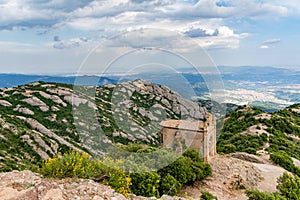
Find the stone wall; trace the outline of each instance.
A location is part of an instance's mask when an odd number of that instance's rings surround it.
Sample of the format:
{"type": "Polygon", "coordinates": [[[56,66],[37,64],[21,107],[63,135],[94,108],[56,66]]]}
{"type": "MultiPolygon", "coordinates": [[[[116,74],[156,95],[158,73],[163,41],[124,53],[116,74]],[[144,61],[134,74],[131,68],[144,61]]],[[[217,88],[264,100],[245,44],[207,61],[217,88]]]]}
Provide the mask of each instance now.
{"type": "Polygon", "coordinates": [[[162,136],[162,142],[164,147],[170,148],[174,150],[179,153],[185,152],[183,151],[188,148],[194,149],[200,152],[203,156],[204,161],[209,162],[210,158],[216,154],[216,123],[212,116],[208,115],[205,122],[199,121],[177,120],[171,120],[165,121],[161,123],[162,128],[161,132],[162,136]]]}

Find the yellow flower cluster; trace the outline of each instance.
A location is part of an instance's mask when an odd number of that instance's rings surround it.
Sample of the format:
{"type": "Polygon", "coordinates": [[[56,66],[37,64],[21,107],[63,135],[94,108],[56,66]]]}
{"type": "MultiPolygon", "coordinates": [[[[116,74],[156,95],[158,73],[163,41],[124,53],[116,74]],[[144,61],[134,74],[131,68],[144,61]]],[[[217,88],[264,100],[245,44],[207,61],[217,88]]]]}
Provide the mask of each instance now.
{"type": "Polygon", "coordinates": [[[73,178],[96,178],[104,174],[108,176],[108,180],[105,180],[104,183],[110,186],[120,193],[127,197],[128,197],[130,193],[131,179],[121,168],[123,163],[121,160],[116,160],[109,158],[104,159],[103,161],[97,160],[92,160],[88,154],[84,153],[80,153],[76,151],[71,151],[70,153],[66,153],[61,156],[56,156],[43,162],[41,173],[48,177],[57,178],[64,178],[68,177],[73,178]]]}
{"type": "Polygon", "coordinates": [[[80,178],[88,178],[92,175],[96,168],[97,164],[96,162],[91,160],[89,155],[85,153],[80,153],[76,151],[71,151],[70,153],[66,153],[62,156],[58,157],[56,156],[44,162],[41,170],[44,175],[51,177],[63,178],[67,177],[80,178]]]}

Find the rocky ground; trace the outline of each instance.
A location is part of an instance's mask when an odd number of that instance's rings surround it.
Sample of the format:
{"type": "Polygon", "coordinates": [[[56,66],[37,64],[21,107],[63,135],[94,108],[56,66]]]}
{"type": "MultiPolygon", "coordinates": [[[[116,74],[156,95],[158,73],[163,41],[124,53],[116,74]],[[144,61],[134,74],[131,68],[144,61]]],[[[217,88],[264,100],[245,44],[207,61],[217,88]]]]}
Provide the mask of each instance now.
{"type": "MultiPolygon", "coordinates": [[[[128,199],[137,200],[145,200],[149,199],[156,200],[156,198],[149,198],[133,196],[133,195],[127,198],[122,195],[117,193],[112,189],[106,186],[90,180],[84,180],[80,179],[76,180],[66,179],[62,180],[46,179],[40,175],[29,171],[12,171],[14,172],[4,173],[0,173],[0,199],[3,200],[124,200],[128,199]]],[[[164,196],[160,199],[169,200],[174,199],[180,200],[184,200],[184,198],[164,196]]]]}
{"type": "Polygon", "coordinates": [[[209,192],[218,197],[219,200],[246,200],[248,199],[245,193],[245,189],[258,189],[265,192],[276,192],[277,178],[282,175],[286,171],[282,168],[274,165],[268,160],[265,160],[260,157],[243,153],[236,153],[232,155],[218,155],[213,158],[210,163],[213,171],[213,175],[209,178],[201,182],[197,182],[194,186],[190,186],[186,187],[181,191],[181,195],[186,195],[187,197],[191,197],[195,199],[199,199],[201,190],[205,190],[209,192]]]}

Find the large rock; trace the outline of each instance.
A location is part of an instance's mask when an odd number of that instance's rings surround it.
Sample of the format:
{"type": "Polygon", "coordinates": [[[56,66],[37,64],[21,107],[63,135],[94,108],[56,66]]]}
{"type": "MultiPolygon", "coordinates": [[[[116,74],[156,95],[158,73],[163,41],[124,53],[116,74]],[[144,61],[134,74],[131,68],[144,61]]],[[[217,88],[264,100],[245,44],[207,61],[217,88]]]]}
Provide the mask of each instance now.
{"type": "Polygon", "coordinates": [[[24,114],[30,115],[34,115],[34,112],[27,108],[22,107],[21,105],[17,105],[15,109],[14,107],[14,111],[17,111],[24,114]]]}
{"type": "Polygon", "coordinates": [[[62,100],[61,99],[61,98],[56,95],[51,95],[42,91],[38,92],[41,93],[39,94],[45,98],[49,99],[58,104],[63,105],[61,106],[65,107],[68,105],[62,100]]]}
{"type": "Polygon", "coordinates": [[[259,157],[254,155],[241,152],[236,152],[238,153],[234,153],[230,154],[231,156],[232,157],[242,160],[254,163],[258,163],[263,164],[266,162],[261,158],[259,157]]]}
{"type": "MultiPolygon", "coordinates": [[[[133,195],[127,198],[120,194],[115,192],[114,190],[104,185],[95,182],[91,180],[82,180],[84,179],[70,180],[71,179],[66,180],[46,179],[40,175],[29,171],[12,171],[14,172],[2,173],[0,175],[0,199],[3,200],[74,200],[78,199],[83,200],[125,200],[129,199],[136,200],[158,200],[152,197],[153,198],[138,197],[133,195]]],[[[160,199],[167,200],[184,200],[184,198],[164,196],[160,199]]]]}
{"type": "Polygon", "coordinates": [[[28,103],[29,105],[39,107],[41,111],[42,110],[44,112],[45,112],[49,110],[49,107],[45,104],[47,103],[45,103],[38,98],[33,96],[34,97],[26,98],[28,99],[24,99],[21,101],[28,103]]]}
{"type": "Polygon", "coordinates": [[[13,105],[9,102],[5,100],[0,100],[0,103],[2,106],[9,107],[13,105]]]}

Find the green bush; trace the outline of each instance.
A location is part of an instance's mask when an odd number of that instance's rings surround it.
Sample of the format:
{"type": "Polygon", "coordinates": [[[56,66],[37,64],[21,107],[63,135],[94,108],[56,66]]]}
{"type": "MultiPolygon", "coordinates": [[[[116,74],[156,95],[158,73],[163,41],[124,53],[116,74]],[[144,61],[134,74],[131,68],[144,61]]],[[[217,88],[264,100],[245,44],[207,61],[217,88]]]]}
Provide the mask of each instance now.
{"type": "Polygon", "coordinates": [[[246,194],[249,199],[250,200],[287,200],[286,198],[282,196],[277,193],[267,193],[261,192],[257,190],[248,190],[247,189],[246,194]]]}
{"type": "Polygon", "coordinates": [[[214,196],[210,193],[206,191],[201,191],[202,194],[201,195],[200,200],[218,200],[217,197],[214,196]]]}
{"type": "Polygon", "coordinates": [[[130,193],[131,179],[119,168],[123,161],[116,161],[108,158],[103,161],[92,160],[88,154],[71,151],[70,153],[66,153],[59,157],[57,156],[53,158],[49,159],[43,163],[41,169],[38,171],[42,174],[47,177],[54,178],[81,178],[97,180],[107,177],[107,179],[103,179],[103,183],[109,185],[113,188],[118,192],[126,196],[130,193]]]}
{"type": "Polygon", "coordinates": [[[190,182],[194,182],[196,179],[196,175],[191,169],[191,167],[193,163],[191,159],[186,157],[181,157],[168,166],[160,170],[159,172],[161,175],[162,176],[167,176],[167,174],[169,174],[171,175],[183,185],[190,182]]]}
{"type": "Polygon", "coordinates": [[[130,176],[132,183],[131,190],[134,194],[143,196],[148,197],[154,197],[154,196],[158,197],[160,196],[159,189],[161,176],[156,172],[146,172],[144,173],[134,173],[130,174],[130,176]]]}
{"type": "MultiPolygon", "coordinates": [[[[106,158],[100,161],[91,159],[89,155],[85,153],[72,152],[63,154],[63,156],[51,158],[43,163],[39,172],[48,177],[57,178],[86,178],[98,181],[110,186],[120,193],[126,195],[132,192],[133,194],[149,197],[159,197],[164,194],[175,195],[181,188],[185,184],[191,184],[208,176],[211,175],[212,171],[209,164],[204,163],[198,152],[194,150],[188,150],[173,163],[161,169],[157,172],[152,170],[157,166],[156,162],[169,162],[174,158],[173,153],[165,157],[164,161],[158,159],[161,155],[170,152],[163,149],[160,151],[155,151],[153,155],[152,154],[142,157],[126,157],[126,160],[109,158],[106,158]],[[140,162],[132,162],[136,158],[141,158],[140,162]]],[[[156,149],[143,145],[142,146],[136,144],[128,147],[131,151],[142,152],[150,152],[156,149]]]]}
{"type": "Polygon", "coordinates": [[[279,184],[278,184],[277,188],[283,196],[290,200],[300,200],[300,178],[297,176],[294,177],[288,174],[289,173],[284,173],[278,180],[279,184]]]}
{"type": "Polygon", "coordinates": [[[159,190],[160,190],[160,194],[164,194],[171,195],[171,196],[175,195],[182,186],[179,182],[179,181],[174,178],[174,177],[169,174],[168,174],[162,178],[159,190]]]}
{"type": "Polygon", "coordinates": [[[201,162],[203,161],[203,157],[202,154],[201,156],[199,152],[193,149],[187,149],[183,154],[184,157],[188,157],[189,158],[194,162],[201,162]]]}
{"type": "Polygon", "coordinates": [[[278,151],[280,152],[276,152],[270,155],[270,159],[275,163],[279,165],[285,169],[292,172],[293,170],[294,172],[294,167],[295,167],[293,163],[292,158],[286,153],[282,151],[278,151]]]}
{"type": "MultiPolygon", "coordinates": [[[[177,190],[177,191],[173,191],[174,195],[181,187],[181,186],[187,184],[191,184],[198,180],[204,179],[212,174],[212,170],[209,164],[204,163],[200,154],[195,150],[189,149],[179,158],[174,162],[168,166],[162,169],[158,172],[164,180],[169,179],[170,179],[174,180],[170,177],[173,177],[180,184],[178,184],[174,181],[173,181],[176,186],[176,187],[172,188],[177,190]]],[[[164,187],[164,192],[167,190],[164,187]]],[[[165,193],[162,192],[161,194],[165,194],[165,193]]]]}

